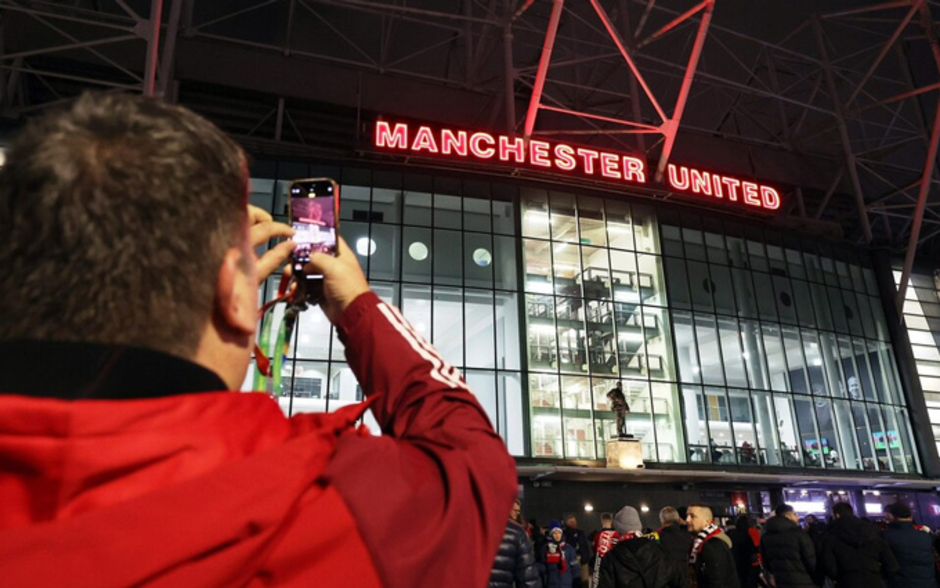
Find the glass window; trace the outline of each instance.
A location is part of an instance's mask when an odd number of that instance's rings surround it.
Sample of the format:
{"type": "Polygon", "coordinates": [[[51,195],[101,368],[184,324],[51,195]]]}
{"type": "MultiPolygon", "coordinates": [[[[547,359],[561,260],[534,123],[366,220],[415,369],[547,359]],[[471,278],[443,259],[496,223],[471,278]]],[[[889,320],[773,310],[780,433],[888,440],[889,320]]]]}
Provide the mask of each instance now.
{"type": "Polygon", "coordinates": [[[874,454],[873,439],[869,426],[865,406],[860,404],[852,403],[851,408],[856,427],[856,435],[861,461],[854,469],[862,469],[872,471],[877,469],[877,461],[874,454]]]}
{"type": "Polygon", "coordinates": [[[596,449],[594,439],[593,415],[591,409],[592,398],[588,377],[561,377],[561,384],[565,433],[565,457],[575,459],[594,459],[596,455],[596,449]]]}
{"type": "Polygon", "coordinates": [[[493,277],[494,261],[492,236],[488,234],[474,233],[463,233],[464,243],[464,277],[466,286],[485,288],[493,288],[493,277]]]}
{"type": "Polygon", "coordinates": [[[646,372],[653,380],[676,380],[675,363],[672,357],[671,329],[668,312],[662,308],[643,306],[642,313],[647,353],[645,361],[646,372]]]}
{"type": "Polygon", "coordinates": [[[796,305],[796,301],[793,296],[793,292],[789,279],[775,275],[772,277],[778,314],[781,322],[791,324],[798,324],[796,305]]]}
{"type": "Polygon", "coordinates": [[[817,420],[817,424],[820,436],[816,447],[821,452],[821,456],[826,468],[845,469],[842,452],[841,442],[837,433],[830,399],[816,399],[814,402],[817,420]]]}
{"type": "Polygon", "coordinates": [[[776,391],[785,391],[789,390],[790,373],[786,361],[786,354],[781,339],[781,335],[780,328],[775,325],[763,324],[762,327],[764,348],[769,374],[771,388],[776,391]]]}
{"type": "Polygon", "coordinates": [[[693,386],[683,385],[682,390],[685,413],[685,427],[688,437],[689,461],[695,463],[712,463],[712,454],[709,445],[709,434],[705,410],[704,395],[700,386],[693,386]]]}
{"type": "Polygon", "coordinates": [[[517,233],[515,206],[513,200],[515,193],[515,188],[506,186],[493,185],[492,217],[493,231],[498,234],[513,235],[517,233]]]}
{"type": "Polygon", "coordinates": [[[374,224],[371,227],[371,242],[368,247],[375,249],[370,256],[369,275],[369,280],[398,280],[401,269],[400,259],[401,245],[400,241],[401,233],[401,228],[397,226],[374,224]]]}
{"type": "Polygon", "coordinates": [[[656,438],[658,455],[657,460],[661,462],[668,462],[687,461],[682,451],[683,443],[683,435],[679,410],[677,389],[676,384],[652,382],[651,387],[654,428],[656,438]]]}
{"type": "Polygon", "coordinates": [[[430,229],[411,227],[404,227],[403,232],[402,275],[402,280],[408,282],[430,283],[432,276],[432,257],[434,249],[432,241],[432,233],[430,229]]]}
{"type": "Polygon", "coordinates": [[[743,269],[732,269],[732,274],[734,286],[734,296],[737,306],[737,313],[739,317],[757,318],[758,314],[758,308],[753,285],[751,278],[751,273],[743,269]]]}
{"type": "Polygon", "coordinates": [[[842,443],[842,455],[834,455],[835,449],[830,452],[830,456],[833,466],[856,470],[863,469],[860,450],[857,444],[857,423],[854,422],[852,412],[849,407],[849,403],[843,400],[836,400],[832,402],[834,409],[834,414],[838,428],[839,437],[842,443]]]}
{"type": "Polygon", "coordinates": [[[735,300],[734,291],[731,275],[731,271],[728,267],[717,265],[710,265],[709,267],[714,288],[713,296],[717,312],[722,314],[735,315],[737,312],[737,305],[735,300]]]}
{"type": "MultiPolygon", "coordinates": [[[[799,439],[800,443],[798,448],[801,452],[804,465],[808,467],[823,467],[823,453],[829,451],[828,438],[821,439],[816,430],[813,405],[815,401],[794,396],[793,405],[799,432],[799,439]]],[[[819,402],[829,402],[824,399],[819,399],[819,402]]]]}
{"type": "MultiPolygon", "coordinates": [[[[409,225],[428,226],[432,226],[432,197],[431,193],[406,191],[404,195],[403,223],[409,225]]],[[[345,202],[348,197],[348,188],[344,188],[343,194],[341,202],[345,202]]]]}
{"type": "Polygon", "coordinates": [[[786,249],[785,253],[787,261],[787,267],[789,271],[789,275],[794,278],[802,279],[806,279],[807,275],[802,256],[800,252],[792,249],[786,249]]]}
{"type": "MultiPolygon", "coordinates": [[[[606,202],[606,214],[608,238],[609,246],[614,249],[631,250],[635,249],[634,238],[635,228],[633,224],[629,205],[623,202],[610,200],[606,202]]],[[[659,250],[657,246],[653,251],[659,250]]]]}
{"type": "Polygon", "coordinates": [[[580,277],[584,297],[592,299],[610,299],[611,282],[609,266],[608,250],[604,248],[581,246],[581,253],[583,270],[580,277]]]}
{"type": "Polygon", "coordinates": [[[660,238],[658,231],[658,225],[655,214],[651,208],[641,205],[632,205],[632,216],[635,235],[636,249],[638,252],[653,253],[660,253],[660,248],[659,244],[660,238]]]}
{"type": "Polygon", "coordinates": [[[811,300],[810,288],[808,283],[801,280],[791,280],[791,285],[793,289],[793,299],[796,309],[800,326],[813,328],[816,327],[816,323],[811,300]]]}
{"type": "Polygon", "coordinates": [[[691,294],[693,309],[697,311],[712,312],[714,309],[712,299],[712,295],[715,289],[714,283],[711,279],[708,270],[707,264],[701,262],[691,261],[687,261],[689,277],[689,285],[691,294]]]}
{"type": "Polygon", "coordinates": [[[498,289],[511,290],[516,290],[518,286],[516,259],[516,247],[517,243],[514,237],[495,235],[493,241],[494,247],[493,256],[494,258],[493,267],[495,286],[498,289]]]}
{"type": "Polygon", "coordinates": [[[731,464],[735,463],[734,440],[733,432],[731,428],[731,418],[728,400],[724,388],[705,388],[706,412],[708,416],[710,437],[708,443],[712,463],[731,464]]]}
{"type": "Polygon", "coordinates": [[[550,230],[547,193],[543,190],[538,190],[526,188],[522,188],[521,192],[522,210],[522,232],[524,236],[543,238],[549,238],[550,234],[550,230]]]}
{"type": "Polygon", "coordinates": [[[712,264],[728,265],[729,261],[724,239],[722,235],[706,232],[704,236],[708,259],[712,264]]]}
{"type": "Polygon", "coordinates": [[[558,339],[558,368],[562,371],[581,373],[587,373],[588,360],[585,348],[584,305],[582,300],[578,298],[568,298],[556,297],[556,324],[558,339]]]}
{"type": "Polygon", "coordinates": [[[434,230],[434,237],[433,276],[434,282],[438,284],[455,285],[461,285],[463,280],[462,245],[462,234],[458,231],[434,230]]]}
{"type": "Polygon", "coordinates": [[[434,226],[438,228],[461,229],[461,205],[462,199],[458,196],[453,196],[437,193],[434,196],[434,226]]]}
{"type": "Polygon", "coordinates": [[[733,386],[746,387],[748,383],[741,344],[741,331],[735,318],[718,317],[717,321],[720,338],[720,344],[723,363],[728,385],[733,386]]]}
{"type": "Polygon", "coordinates": [[[416,286],[402,285],[402,302],[401,309],[404,316],[417,332],[425,339],[430,339],[431,311],[430,299],[431,295],[430,287],[426,286],[416,286]]]}
{"type": "Polygon", "coordinates": [[[670,305],[675,308],[684,309],[691,309],[691,297],[689,293],[689,277],[686,271],[685,261],[681,259],[668,257],[665,258],[666,272],[669,281],[670,301],[670,305]]]}
{"type": "Polygon", "coordinates": [[[761,465],[770,465],[779,466],[783,465],[779,439],[777,433],[777,422],[774,412],[772,397],[771,393],[756,391],[751,392],[755,429],[757,437],[757,463],[761,465]]]}
{"type": "Polygon", "coordinates": [[[328,363],[323,362],[297,361],[295,365],[285,365],[285,372],[292,372],[292,379],[291,374],[285,373],[283,379],[285,386],[292,380],[292,392],[289,399],[291,414],[322,412],[327,412],[328,363]]]}
{"type": "Polygon", "coordinates": [[[744,359],[751,388],[767,390],[771,389],[771,381],[765,360],[765,353],[760,324],[756,321],[750,320],[741,320],[739,324],[741,329],[741,340],[743,348],[742,358],[744,359]]]}
{"type": "Polygon", "coordinates": [[[495,292],[495,314],[497,366],[501,369],[511,369],[516,370],[520,369],[519,313],[517,293],[495,292]]]}
{"type": "Polygon", "coordinates": [[[493,292],[489,290],[478,290],[466,289],[464,303],[465,324],[466,362],[467,367],[488,368],[496,367],[496,337],[494,319],[493,292]]]}
{"type": "Polygon", "coordinates": [[[676,341],[676,351],[680,377],[682,382],[701,383],[701,372],[694,332],[692,317],[690,313],[675,311],[673,315],[673,324],[676,341]]]}
{"type": "Polygon", "coordinates": [[[582,293],[579,281],[581,274],[581,269],[579,248],[576,244],[553,243],[553,261],[552,265],[554,277],[555,290],[557,294],[569,296],[580,296],[582,293]]]}
{"type": "Polygon", "coordinates": [[[499,413],[498,409],[499,405],[496,387],[496,382],[495,373],[491,371],[471,370],[466,370],[465,375],[466,383],[485,411],[491,423],[498,431],[499,421],[498,417],[499,413]]]}
{"type": "Polygon", "coordinates": [[[768,272],[769,268],[766,254],[764,244],[760,242],[752,240],[747,240],[746,245],[748,254],[749,266],[751,269],[763,272],[768,272]]]}
{"type": "Polygon", "coordinates": [[[660,228],[662,235],[662,250],[664,255],[679,257],[684,257],[681,235],[681,231],[679,227],[663,224],[660,228]]]}
{"type": "MultiPolygon", "coordinates": [[[[330,332],[331,328],[329,322],[319,307],[314,307],[299,315],[296,330],[297,330],[296,343],[294,351],[296,357],[303,359],[329,359],[330,332]]],[[[279,325],[280,321],[273,323],[279,325]]]]}
{"type": "Polygon", "coordinates": [[[717,336],[715,319],[712,315],[695,314],[695,328],[700,362],[699,365],[702,379],[705,384],[716,385],[725,385],[723,365],[719,341],[717,336]]]}
{"type": "Polygon", "coordinates": [[[689,259],[703,262],[707,260],[707,256],[705,247],[704,236],[701,230],[693,229],[687,227],[683,227],[681,232],[685,248],[685,256],[689,259]]]}
{"type": "Polygon", "coordinates": [[[839,332],[848,332],[848,322],[845,303],[838,288],[830,287],[827,288],[835,329],[839,332]]]}
{"type": "MultiPolygon", "coordinates": [[[[333,412],[339,409],[362,401],[363,393],[361,388],[351,369],[345,363],[335,362],[330,364],[329,386],[327,398],[327,411],[333,412]]],[[[293,411],[296,413],[296,406],[293,411]]]]}
{"type": "Polygon", "coordinates": [[[526,279],[526,291],[543,293],[547,294],[553,292],[553,274],[551,270],[551,243],[547,241],[524,239],[524,255],[526,279]]]}
{"type": "MultiPolygon", "coordinates": [[[[397,189],[393,189],[374,188],[372,195],[372,206],[369,219],[373,222],[379,222],[401,224],[402,192],[397,189]]],[[[341,204],[342,206],[342,198],[346,198],[346,191],[344,188],[342,192],[341,204]]]]}
{"type": "Polygon", "coordinates": [[[781,331],[788,369],[788,379],[789,389],[796,393],[805,394],[810,394],[810,389],[806,369],[806,364],[803,353],[803,348],[802,343],[798,329],[784,326],[781,331]]]}
{"type": "Polygon", "coordinates": [[[533,373],[529,375],[529,388],[531,423],[531,453],[534,457],[559,458],[563,457],[562,445],[559,379],[556,375],[533,373]]]}
{"type": "Polygon", "coordinates": [[[665,306],[667,302],[666,290],[663,275],[662,262],[660,257],[654,255],[638,254],[637,259],[638,275],[637,277],[642,299],[645,304],[665,306]]]}
{"type": "Polygon", "coordinates": [[[643,333],[641,328],[633,330],[628,327],[620,329],[617,340],[615,337],[611,304],[603,301],[588,300],[584,302],[587,325],[587,334],[588,356],[591,374],[614,374],[618,373],[617,351],[619,346],[622,356],[636,353],[637,347],[642,351],[643,339],[643,333]]]}
{"type": "MultiPolygon", "coordinates": [[[[774,407],[777,417],[777,432],[779,436],[780,458],[780,465],[787,467],[798,467],[802,465],[804,456],[801,433],[797,429],[795,418],[795,412],[792,397],[781,395],[774,395],[773,399],[774,407]]],[[[806,466],[811,465],[811,460],[807,460],[806,466]]]]}
{"type": "Polygon", "coordinates": [[[464,366],[464,315],[462,306],[463,292],[461,288],[435,287],[433,293],[432,321],[433,319],[432,342],[443,359],[454,366],[464,366]]]}
{"type": "Polygon", "coordinates": [[[550,196],[551,216],[550,220],[551,224],[551,231],[552,239],[556,241],[579,242],[579,238],[576,214],[575,209],[575,198],[572,194],[556,192],[551,192],[550,196]]]}
{"type": "Polygon", "coordinates": [[[492,215],[490,209],[490,201],[485,199],[473,198],[464,198],[463,203],[463,214],[464,230],[471,231],[488,232],[492,231],[491,224],[492,215]]]}
{"type": "Polygon", "coordinates": [[[578,209],[578,217],[580,225],[580,235],[582,244],[598,246],[602,247],[607,245],[606,231],[603,201],[597,198],[582,196],[577,197],[578,209]]]}
{"type": "Polygon", "coordinates": [[[499,413],[499,431],[504,440],[511,455],[516,456],[521,456],[525,454],[524,442],[527,434],[525,430],[525,420],[523,416],[523,399],[520,375],[516,373],[498,372],[497,376],[498,392],[498,397],[503,408],[499,413]]]}
{"type": "Polygon", "coordinates": [[[526,298],[526,304],[528,323],[528,361],[530,369],[557,369],[557,350],[554,320],[555,315],[554,300],[551,296],[528,294],[526,298]]]}

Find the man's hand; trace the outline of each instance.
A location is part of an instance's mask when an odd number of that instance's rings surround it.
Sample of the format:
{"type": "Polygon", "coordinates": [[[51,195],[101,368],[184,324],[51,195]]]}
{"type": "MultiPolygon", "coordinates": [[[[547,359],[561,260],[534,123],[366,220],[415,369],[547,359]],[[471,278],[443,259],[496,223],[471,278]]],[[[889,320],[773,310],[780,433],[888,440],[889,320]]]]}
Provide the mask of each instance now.
{"type": "Polygon", "coordinates": [[[320,274],[324,275],[323,286],[323,298],[320,305],[329,320],[334,324],[339,320],[347,306],[363,293],[371,290],[356,257],[343,239],[339,236],[337,245],[339,254],[335,257],[324,253],[312,253],[308,264],[304,268],[304,272],[308,274],[320,274]]]}
{"type": "MultiPolygon", "coordinates": [[[[280,237],[288,238],[293,236],[295,232],[291,227],[283,223],[275,222],[269,213],[260,208],[249,204],[248,208],[250,231],[250,241],[253,248],[265,245],[270,239],[280,237]]],[[[285,263],[296,245],[293,241],[283,241],[264,253],[257,261],[257,269],[259,284],[264,282],[267,277],[285,263]]]]}

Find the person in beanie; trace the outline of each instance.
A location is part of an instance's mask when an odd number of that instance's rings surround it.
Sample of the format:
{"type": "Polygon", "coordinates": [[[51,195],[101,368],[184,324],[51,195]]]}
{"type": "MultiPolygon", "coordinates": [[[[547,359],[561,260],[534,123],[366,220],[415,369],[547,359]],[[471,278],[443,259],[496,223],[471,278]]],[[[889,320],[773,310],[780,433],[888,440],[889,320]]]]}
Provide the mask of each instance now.
{"type": "Polygon", "coordinates": [[[706,505],[693,504],[688,507],[686,520],[689,532],[695,534],[690,550],[688,559],[690,584],[692,588],[740,588],[738,577],[731,551],[731,539],[714,523],[712,509],[706,505]]]}
{"type": "Polygon", "coordinates": [[[856,517],[850,504],[841,502],[833,506],[833,519],[823,540],[822,564],[827,576],[836,581],[839,588],[885,588],[884,578],[895,574],[900,570],[897,561],[887,542],[880,536],[877,527],[868,520],[856,517]]]}
{"type": "Polygon", "coordinates": [[[543,548],[539,565],[542,575],[544,588],[571,588],[575,577],[580,578],[580,568],[577,555],[573,547],[564,542],[564,533],[561,523],[555,519],[549,522],[547,540],[543,548]]]}
{"type": "Polygon", "coordinates": [[[615,547],[599,559],[599,565],[596,570],[594,588],[684,588],[688,586],[685,568],[670,561],[666,552],[655,536],[644,536],[642,532],[642,524],[637,510],[631,506],[625,506],[615,515],[613,523],[617,535],[615,547]]]}
{"type": "Polygon", "coordinates": [[[933,542],[930,533],[917,529],[913,523],[912,511],[906,504],[896,503],[886,506],[885,511],[888,523],[883,535],[900,566],[900,571],[887,579],[887,588],[936,588],[937,584],[934,562],[933,542]]]}
{"type": "Polygon", "coordinates": [[[773,575],[777,588],[814,588],[818,585],[813,577],[817,565],[816,550],[811,538],[798,526],[798,518],[792,506],[782,503],[776,507],[774,516],[767,523],[761,545],[762,558],[766,570],[773,575]]]}

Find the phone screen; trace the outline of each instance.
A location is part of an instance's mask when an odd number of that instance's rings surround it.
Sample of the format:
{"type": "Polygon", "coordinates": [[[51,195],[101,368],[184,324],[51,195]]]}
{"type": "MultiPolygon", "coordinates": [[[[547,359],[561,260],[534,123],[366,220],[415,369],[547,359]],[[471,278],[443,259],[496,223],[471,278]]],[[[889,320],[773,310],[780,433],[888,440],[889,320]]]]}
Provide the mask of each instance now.
{"type": "MultiPolygon", "coordinates": [[[[293,181],[290,186],[290,215],[291,225],[295,232],[293,239],[297,244],[293,252],[293,266],[295,271],[300,272],[309,260],[311,253],[317,252],[336,255],[339,187],[336,181],[326,178],[293,181]]],[[[308,276],[308,278],[316,278],[320,276],[308,276]]]]}

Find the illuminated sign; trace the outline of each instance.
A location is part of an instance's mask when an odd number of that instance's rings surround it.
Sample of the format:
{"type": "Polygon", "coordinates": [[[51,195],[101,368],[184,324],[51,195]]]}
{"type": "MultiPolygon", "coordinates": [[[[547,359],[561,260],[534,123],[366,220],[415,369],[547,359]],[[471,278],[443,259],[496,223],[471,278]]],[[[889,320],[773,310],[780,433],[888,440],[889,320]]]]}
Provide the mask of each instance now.
{"type": "MultiPolygon", "coordinates": [[[[641,185],[649,184],[645,161],[635,156],[563,143],[515,137],[447,128],[433,128],[429,126],[377,120],[372,144],[377,148],[413,155],[444,156],[459,160],[532,166],[538,168],[641,185]]],[[[742,204],[756,209],[775,210],[781,206],[780,194],[771,187],[687,166],[669,164],[666,181],[669,189],[702,197],[742,204]]]]}

